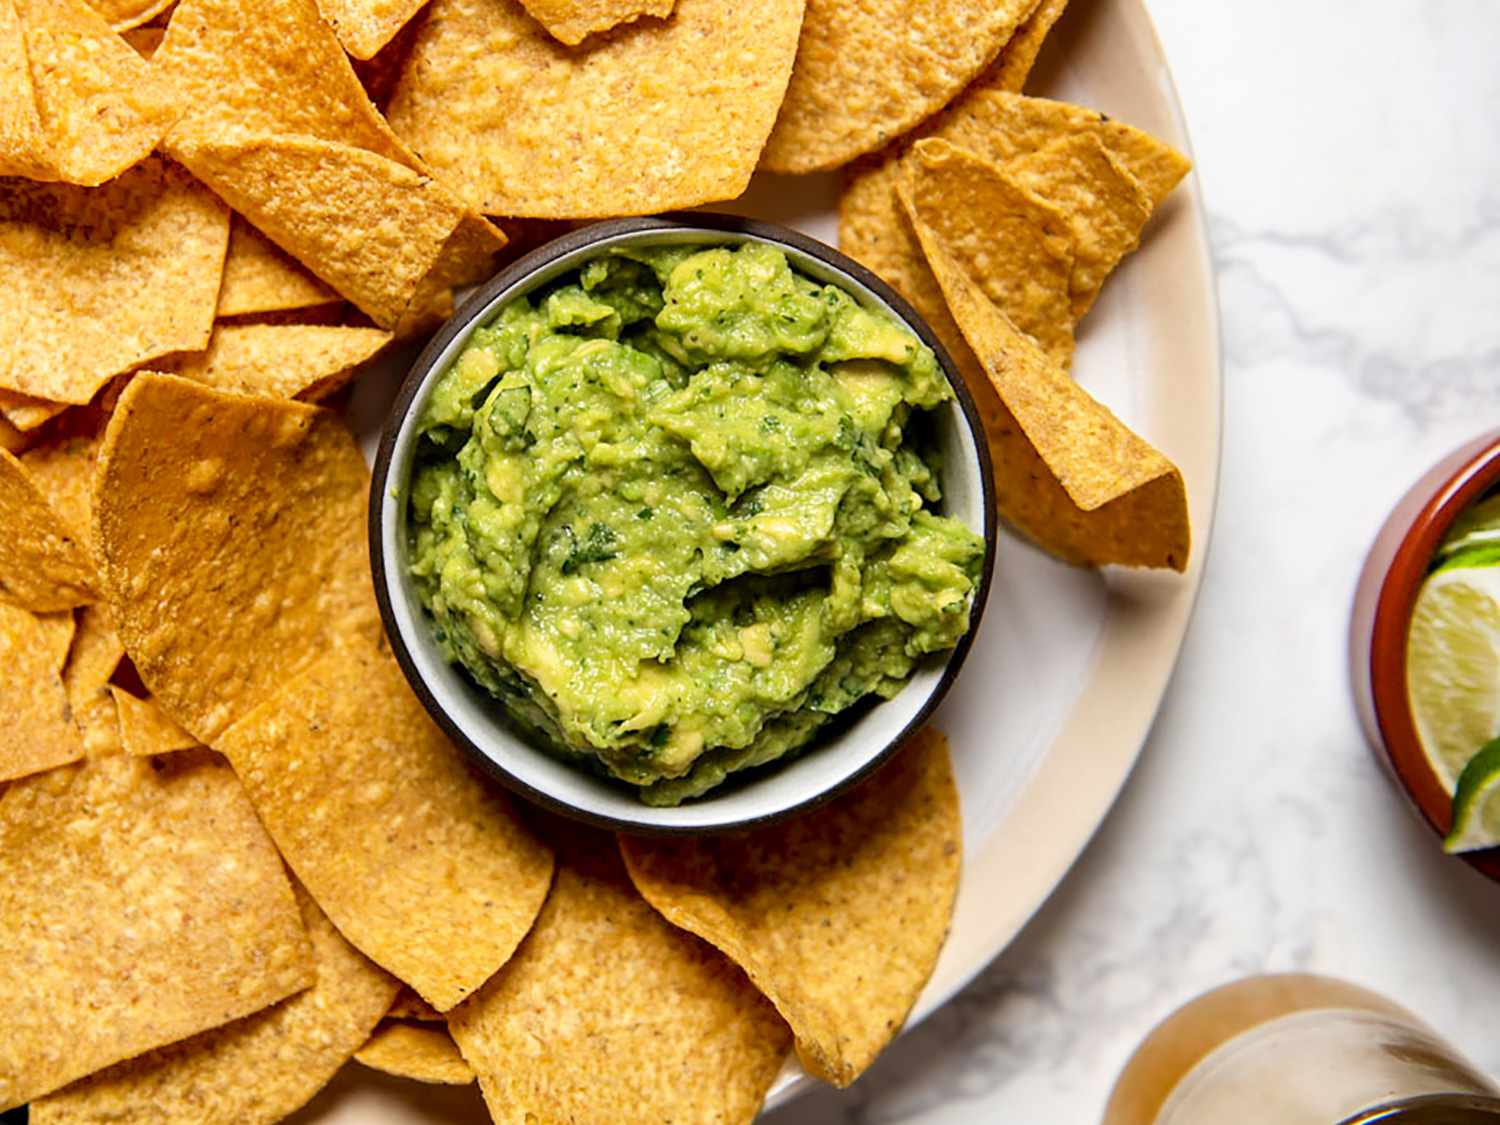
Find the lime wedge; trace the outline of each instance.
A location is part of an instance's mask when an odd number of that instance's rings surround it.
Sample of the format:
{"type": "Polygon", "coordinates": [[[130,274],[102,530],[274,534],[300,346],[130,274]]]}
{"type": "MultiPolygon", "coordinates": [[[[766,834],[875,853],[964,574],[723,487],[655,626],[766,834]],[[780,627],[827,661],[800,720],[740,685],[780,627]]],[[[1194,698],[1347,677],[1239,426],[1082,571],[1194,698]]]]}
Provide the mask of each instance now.
{"type": "Polygon", "coordinates": [[[1438,561],[1445,561],[1460,553],[1484,547],[1500,547],[1500,494],[1487,498],[1464,511],[1454,523],[1437,552],[1438,561]]]}
{"type": "Polygon", "coordinates": [[[1485,745],[1469,762],[1459,777],[1454,797],[1452,830],[1444,842],[1444,850],[1450,854],[1485,849],[1500,844],[1500,738],[1485,745]]]}
{"type": "Polygon", "coordinates": [[[1407,689],[1417,734],[1434,772],[1450,793],[1477,748],[1500,736],[1500,566],[1445,568],[1430,575],[1419,593],[1407,639],[1407,689]]]}

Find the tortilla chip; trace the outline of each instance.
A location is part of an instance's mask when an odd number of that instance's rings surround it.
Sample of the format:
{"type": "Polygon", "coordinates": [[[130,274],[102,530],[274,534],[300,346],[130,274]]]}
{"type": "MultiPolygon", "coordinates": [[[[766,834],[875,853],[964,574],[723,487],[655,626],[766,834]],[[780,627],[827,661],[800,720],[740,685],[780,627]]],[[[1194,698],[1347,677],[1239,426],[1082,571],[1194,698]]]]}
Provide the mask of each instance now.
{"type": "Polygon", "coordinates": [[[0,1006],[6,1014],[6,1034],[0,1037],[0,1109],[14,1107],[123,1059],[247,1015],[314,983],[312,953],[280,860],[228,766],[206,754],[175,756],[161,769],[144,760],[119,756],[67,766],[12,783],[0,797],[0,1006]]]}
{"type": "Polygon", "coordinates": [[[21,455],[21,460],[42,494],[76,540],[88,547],[90,543],[92,478],[99,444],[97,436],[79,433],[45,445],[35,446],[21,455]]]}
{"type": "Polygon", "coordinates": [[[248,324],[217,327],[205,353],[183,357],[173,364],[175,374],[235,393],[317,401],[344,387],[359,365],[375,356],[393,337],[380,329],[339,326],[248,324]]]}
{"type": "Polygon", "coordinates": [[[387,1015],[390,1019],[402,1019],[429,1022],[441,1022],[445,1019],[442,1014],[432,1007],[408,986],[403,986],[393,1003],[387,1015]]]}
{"type": "Polygon", "coordinates": [[[1068,226],[1075,257],[1070,287],[1074,318],[1082,317],[1090,308],[1108,276],[1128,252],[1135,249],[1152,210],[1152,199],[1128,169],[1092,134],[1075,133],[1061,136],[1038,150],[1009,162],[1008,170],[1018,184],[1036,196],[1055,204],[1068,226]]]}
{"type": "Polygon", "coordinates": [[[339,296],[257,231],[241,217],[234,216],[216,314],[219,318],[319,306],[339,302],[339,296]]]}
{"type": "Polygon", "coordinates": [[[515,0],[434,0],[390,105],[391,125],[435,168],[485,213],[529,217],[576,218],[642,214],[738,197],[744,191],[779,106],[795,53],[804,0],[679,0],[671,20],[638,22],[579,52],[555,41],[515,0]]]}
{"type": "Polygon", "coordinates": [[[1068,216],[992,165],[938,138],[917,142],[908,161],[909,188],[918,216],[938,234],[947,249],[997,306],[1064,368],[1071,362],[1074,341],[1070,281],[1074,271],[1074,256],[1068,216]]]}
{"type": "Polygon", "coordinates": [[[5,531],[0,537],[0,603],[9,603],[38,612],[59,611],[94,600],[96,583],[94,564],[84,543],[58,510],[52,506],[29,469],[9,451],[0,450],[0,525],[5,531]]]}
{"type": "Polygon", "coordinates": [[[611,837],[580,825],[556,823],[549,835],[559,850],[556,883],[534,927],[512,961],[472,999],[450,1015],[449,1028],[476,1075],[495,1121],[659,1123],[664,1121],[750,1123],[784,1060],[790,1036],[784,1023],[738,968],[707,944],[667,923],[632,889],[611,837]]]}
{"type": "Polygon", "coordinates": [[[91,604],[78,613],[76,630],[63,677],[72,723],[81,746],[90,757],[106,756],[123,748],[119,716],[110,688],[110,681],[124,657],[124,651],[105,606],[91,604]]]}
{"type": "Polygon", "coordinates": [[[130,381],[106,432],[96,483],[96,540],[105,590],[122,640],[147,688],[180,724],[209,746],[234,719],[249,712],[340,638],[362,631],[373,639],[380,629],[371,589],[364,527],[368,471],[351,435],[337,416],[304,404],[228,394],[176,377],[145,373],[130,381]]]}
{"type": "Polygon", "coordinates": [[[112,29],[118,32],[125,32],[146,23],[170,7],[174,0],[88,0],[89,5],[108,21],[112,29]]]}
{"type": "Polygon", "coordinates": [[[82,0],[8,0],[6,13],[0,17],[0,42],[11,55],[3,81],[6,124],[0,127],[0,174],[91,186],[107,182],[148,156],[178,114],[170,90],[130,46],[111,30],[103,17],[82,0]]]}
{"type": "Polygon", "coordinates": [[[0,764],[0,783],[79,760],[85,751],[69,720],[68,702],[61,675],[74,629],[73,615],[65,612],[39,616],[22,609],[0,604],[0,684],[0,764]]]}
{"type": "Polygon", "coordinates": [[[29,433],[67,410],[71,404],[54,402],[0,389],[0,415],[20,433],[29,433]]]}
{"type": "Polygon", "coordinates": [[[428,0],[317,0],[323,16],[333,28],[345,50],[356,59],[368,60],[377,54],[412,18],[428,0]]]}
{"type": "Polygon", "coordinates": [[[913,224],[954,316],[985,373],[986,381],[972,385],[990,443],[999,513],[1040,546],[1068,562],[1094,566],[1109,564],[1185,569],[1191,544],[1184,479],[1171,461],[1130,430],[1047,357],[1029,337],[1017,330],[948,253],[935,233],[916,220],[913,224]]]}
{"type": "Polygon", "coordinates": [[[361,637],[343,645],[303,673],[281,676],[282,689],[228,730],[215,744],[231,759],[260,815],[293,870],[346,937],[441,1011],[459,1003],[508,960],[540,909],[551,879],[551,855],[517,820],[507,799],[472,775],[463,757],[431,722],[391,655],[361,637]]]}
{"type": "Polygon", "coordinates": [[[988,88],[1019,93],[1024,87],[1043,45],[1052,29],[1067,7],[1068,0],[1041,0],[991,66],[971,85],[970,90],[988,88]]]}
{"type": "Polygon", "coordinates": [[[809,0],[795,66],[778,119],[761,158],[761,167],[774,172],[799,173],[831,169],[879,148],[919,124],[946,104],[993,60],[1036,6],[1038,0],[900,0],[891,4],[851,3],[846,0],[809,0]]]}
{"type": "Polygon", "coordinates": [[[645,839],[621,837],[621,848],[636,888],[670,921],[710,941],[741,966],[792,1027],[801,1061],[810,1074],[845,1087],[867,1068],[897,1033],[930,975],[947,932],[959,879],[962,849],[959,803],[945,737],[928,727],[914,735],[896,758],[859,789],[801,818],[736,836],[645,839]]]}
{"type": "Polygon", "coordinates": [[[31,1125],[101,1125],[125,1121],[190,1122],[194,1125],[269,1125],[296,1111],[324,1086],[366,1038],[398,985],[345,941],[300,886],[292,885],[311,944],[316,970],[316,985],[260,1012],[111,1067],[32,1104],[31,1125]]]}
{"type": "Polygon", "coordinates": [[[664,18],[671,15],[676,0],[522,0],[527,12],[555,38],[568,45],[576,45],[588,36],[646,16],[664,18]]]}
{"type": "Polygon", "coordinates": [[[386,1020],[377,1027],[366,1044],[355,1052],[354,1058],[363,1065],[392,1075],[430,1084],[465,1085],[475,1081],[474,1071],[463,1058],[445,1026],[429,1026],[386,1020]]]}
{"type": "Polygon", "coordinates": [[[87,403],[110,378],[169,352],[206,348],[213,319],[228,237],[228,211],[210,193],[170,162],[153,157],[101,189],[38,185],[22,180],[0,180],[0,278],[7,296],[0,304],[0,334],[7,342],[7,362],[0,366],[0,387],[60,403],[87,403]]]}
{"type": "Polygon", "coordinates": [[[192,749],[199,745],[196,739],[181,728],[153,699],[141,699],[116,686],[110,690],[117,709],[121,740],[126,754],[143,757],[192,749]]]}

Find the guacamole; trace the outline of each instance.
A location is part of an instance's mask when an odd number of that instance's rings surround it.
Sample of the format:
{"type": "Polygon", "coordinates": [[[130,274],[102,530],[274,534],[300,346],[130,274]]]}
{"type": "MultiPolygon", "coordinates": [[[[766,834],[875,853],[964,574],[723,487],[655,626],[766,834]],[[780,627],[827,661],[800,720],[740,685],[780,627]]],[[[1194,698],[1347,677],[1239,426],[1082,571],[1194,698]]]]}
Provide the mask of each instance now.
{"type": "Polygon", "coordinates": [[[498,311],[439,378],[422,416],[408,511],[410,571],[444,653],[504,704],[513,720],[552,749],[635,786],[648,804],[672,804],[704,794],[734,771],[778,760],[803,748],[831,718],[867,697],[891,698],[925,655],[951,648],[967,630],[984,547],[969,528],[934,511],[941,497],[926,411],[952,395],[933,354],[903,324],[795,271],[776,248],[748,242],[737,247],[676,246],[610,252],[498,311]]]}

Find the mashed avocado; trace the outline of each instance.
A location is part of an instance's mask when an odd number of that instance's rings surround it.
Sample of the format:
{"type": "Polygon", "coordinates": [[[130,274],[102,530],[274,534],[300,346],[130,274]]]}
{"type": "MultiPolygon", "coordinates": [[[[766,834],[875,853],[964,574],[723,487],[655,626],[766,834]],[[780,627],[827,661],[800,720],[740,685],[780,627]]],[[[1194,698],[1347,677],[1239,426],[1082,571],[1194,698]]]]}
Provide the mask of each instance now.
{"type": "Polygon", "coordinates": [[[441,376],[424,412],[409,509],[411,571],[444,652],[505,705],[513,719],[556,749],[636,786],[649,804],[673,804],[708,791],[731,772],[782,758],[809,743],[823,723],[863,698],[894,696],[924,655],[953,647],[966,630],[984,546],[975,533],[932,510],[940,498],[923,412],[952,394],[931,352],[902,324],[792,270],[780,250],[751,242],[735,248],[669,247],[609,254],[499,311],[441,376]]]}

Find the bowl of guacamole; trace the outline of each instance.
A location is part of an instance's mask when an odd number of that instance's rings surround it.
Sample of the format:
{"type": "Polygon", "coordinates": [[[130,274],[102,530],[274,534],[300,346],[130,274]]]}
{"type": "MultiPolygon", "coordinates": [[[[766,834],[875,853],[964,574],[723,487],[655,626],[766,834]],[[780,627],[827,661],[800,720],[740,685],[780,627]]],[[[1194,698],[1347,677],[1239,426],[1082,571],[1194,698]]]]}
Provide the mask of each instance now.
{"type": "Polygon", "coordinates": [[[762,823],[830,799],[876,767],[935,708],[963,662],[989,590],[995,532],[988,457],[976,413],[950,360],[918,316],[873,275],[819,242],[780,227],[720,215],[610,221],[578,230],[526,256],[474,293],[417,360],[383,433],[372,489],[371,540],[377,595],[395,653],[418,695],[450,737],[510,788],[566,814],[629,831],[691,832],[762,823]]]}

